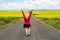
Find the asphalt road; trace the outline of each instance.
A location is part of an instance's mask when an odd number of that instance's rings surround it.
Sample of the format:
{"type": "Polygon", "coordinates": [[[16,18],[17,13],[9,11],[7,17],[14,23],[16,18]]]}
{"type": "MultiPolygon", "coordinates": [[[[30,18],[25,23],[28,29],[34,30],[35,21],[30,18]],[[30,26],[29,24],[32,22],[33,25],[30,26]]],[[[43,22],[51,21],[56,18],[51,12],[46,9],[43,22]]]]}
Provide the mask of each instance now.
{"type": "Polygon", "coordinates": [[[31,18],[31,36],[27,37],[26,38],[25,33],[23,27],[23,20],[18,22],[19,23],[13,24],[15,25],[12,25],[9,27],[1,31],[0,32],[0,40],[60,40],[60,35],[54,28],[50,27],[47,25],[41,22],[36,20],[37,19],[31,18]]]}

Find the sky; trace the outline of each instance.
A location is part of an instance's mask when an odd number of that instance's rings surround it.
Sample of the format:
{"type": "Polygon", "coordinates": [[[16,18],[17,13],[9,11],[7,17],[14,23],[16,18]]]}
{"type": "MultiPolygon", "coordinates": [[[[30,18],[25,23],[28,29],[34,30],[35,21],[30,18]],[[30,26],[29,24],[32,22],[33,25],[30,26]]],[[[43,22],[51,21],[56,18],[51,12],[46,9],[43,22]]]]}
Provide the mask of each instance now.
{"type": "Polygon", "coordinates": [[[35,9],[39,10],[44,9],[60,9],[60,0],[0,0],[0,10],[17,10],[30,9],[34,9],[35,11],[35,9]]]}

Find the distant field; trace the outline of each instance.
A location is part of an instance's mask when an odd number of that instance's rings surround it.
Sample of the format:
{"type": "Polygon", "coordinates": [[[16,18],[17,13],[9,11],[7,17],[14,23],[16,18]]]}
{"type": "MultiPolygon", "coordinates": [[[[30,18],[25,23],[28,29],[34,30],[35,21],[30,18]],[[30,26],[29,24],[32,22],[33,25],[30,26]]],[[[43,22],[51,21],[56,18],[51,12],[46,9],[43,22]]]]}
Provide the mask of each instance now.
{"type": "MultiPolygon", "coordinates": [[[[53,18],[60,17],[60,10],[34,10],[33,13],[35,17],[42,17],[49,18],[53,18]]],[[[22,17],[22,15],[21,11],[0,11],[0,17],[22,17]]],[[[29,13],[29,11],[25,11],[25,14],[29,13]]]]}
{"type": "MultiPolygon", "coordinates": [[[[0,17],[22,17],[22,15],[21,11],[0,11],[0,17]]],[[[26,14],[29,12],[25,11],[25,15],[26,14]]]]}
{"type": "Polygon", "coordinates": [[[39,10],[37,11],[33,11],[34,16],[37,17],[49,18],[60,18],[60,10],[39,10]]]}
{"type": "Polygon", "coordinates": [[[0,17],[21,17],[22,16],[20,11],[0,11],[0,17]]]}

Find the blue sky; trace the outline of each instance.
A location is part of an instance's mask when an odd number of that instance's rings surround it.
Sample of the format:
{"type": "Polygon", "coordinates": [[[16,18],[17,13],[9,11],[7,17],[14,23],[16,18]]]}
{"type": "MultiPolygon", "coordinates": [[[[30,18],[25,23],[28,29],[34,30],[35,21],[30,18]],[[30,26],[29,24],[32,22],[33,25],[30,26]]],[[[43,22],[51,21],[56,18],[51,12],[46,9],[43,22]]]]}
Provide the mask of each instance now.
{"type": "Polygon", "coordinates": [[[38,9],[36,10],[43,9],[60,9],[60,0],[0,0],[0,10],[11,10],[16,9],[14,10],[19,9],[19,10],[22,9],[38,9]]]}

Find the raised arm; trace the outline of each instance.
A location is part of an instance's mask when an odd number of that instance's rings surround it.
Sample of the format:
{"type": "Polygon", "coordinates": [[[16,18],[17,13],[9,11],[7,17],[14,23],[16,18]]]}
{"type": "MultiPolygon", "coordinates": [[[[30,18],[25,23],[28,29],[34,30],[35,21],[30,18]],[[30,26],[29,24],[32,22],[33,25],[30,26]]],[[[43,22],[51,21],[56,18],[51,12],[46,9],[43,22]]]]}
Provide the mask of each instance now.
{"type": "Polygon", "coordinates": [[[28,18],[29,20],[32,14],[32,10],[31,10],[28,18]]]}
{"type": "Polygon", "coordinates": [[[22,9],[22,14],[25,20],[25,18],[26,18],[23,10],[22,9]]]}

